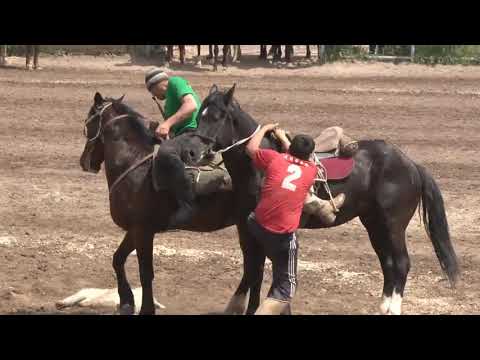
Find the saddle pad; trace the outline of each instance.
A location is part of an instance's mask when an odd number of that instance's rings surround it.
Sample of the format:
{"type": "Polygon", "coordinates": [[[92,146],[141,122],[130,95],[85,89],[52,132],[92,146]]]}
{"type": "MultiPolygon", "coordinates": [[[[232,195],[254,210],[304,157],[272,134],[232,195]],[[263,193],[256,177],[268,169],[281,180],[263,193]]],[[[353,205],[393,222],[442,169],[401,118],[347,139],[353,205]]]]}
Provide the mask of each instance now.
{"type": "MultiPolygon", "coordinates": [[[[340,180],[344,179],[350,175],[355,165],[355,162],[353,158],[334,157],[330,158],[319,159],[320,163],[325,167],[326,171],[325,177],[329,180],[340,180]]],[[[323,169],[320,166],[319,168],[322,172],[323,169]]]]}

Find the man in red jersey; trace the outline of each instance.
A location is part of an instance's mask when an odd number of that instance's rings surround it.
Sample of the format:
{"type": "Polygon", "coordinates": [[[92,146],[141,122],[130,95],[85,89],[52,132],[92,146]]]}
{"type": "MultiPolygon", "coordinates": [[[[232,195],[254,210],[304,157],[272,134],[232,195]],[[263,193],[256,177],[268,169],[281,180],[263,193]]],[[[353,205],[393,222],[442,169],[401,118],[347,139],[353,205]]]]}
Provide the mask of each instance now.
{"type": "Polygon", "coordinates": [[[273,282],[266,300],[260,306],[255,314],[283,314],[289,312],[290,304],[296,290],[297,257],[298,243],[295,232],[298,228],[305,200],[317,174],[316,165],[309,160],[315,148],[314,140],[310,136],[304,135],[298,135],[293,139],[291,144],[283,144],[288,153],[280,153],[273,150],[258,148],[266,132],[276,129],[277,124],[270,124],[263,127],[249,142],[246,149],[248,154],[252,159],[255,167],[265,172],[265,178],[261,193],[261,199],[255,210],[248,218],[249,231],[264,250],[266,255],[272,262],[273,282]]]}

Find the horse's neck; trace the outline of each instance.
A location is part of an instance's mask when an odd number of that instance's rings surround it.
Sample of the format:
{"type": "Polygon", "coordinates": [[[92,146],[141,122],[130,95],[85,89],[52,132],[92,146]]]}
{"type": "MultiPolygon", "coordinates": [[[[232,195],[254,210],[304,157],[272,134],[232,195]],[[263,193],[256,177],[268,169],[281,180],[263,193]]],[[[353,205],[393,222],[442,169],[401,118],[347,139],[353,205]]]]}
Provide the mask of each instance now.
{"type": "Polygon", "coordinates": [[[128,134],[122,134],[114,142],[110,137],[106,137],[104,145],[105,167],[105,172],[109,186],[120,176],[132,166],[140,161],[153,152],[153,146],[142,142],[140,136],[125,136],[128,134]]]}
{"type": "MultiPolygon", "coordinates": [[[[255,175],[255,170],[251,165],[251,161],[245,151],[246,144],[243,144],[223,154],[223,158],[226,166],[233,180],[237,178],[243,178],[255,175]]],[[[242,116],[243,118],[238,121],[243,121],[246,125],[242,127],[241,133],[239,132],[237,141],[251,136],[255,132],[258,127],[258,123],[249,115],[242,111],[242,116]]],[[[261,148],[277,149],[277,146],[269,138],[264,138],[261,144],[261,148]]]]}

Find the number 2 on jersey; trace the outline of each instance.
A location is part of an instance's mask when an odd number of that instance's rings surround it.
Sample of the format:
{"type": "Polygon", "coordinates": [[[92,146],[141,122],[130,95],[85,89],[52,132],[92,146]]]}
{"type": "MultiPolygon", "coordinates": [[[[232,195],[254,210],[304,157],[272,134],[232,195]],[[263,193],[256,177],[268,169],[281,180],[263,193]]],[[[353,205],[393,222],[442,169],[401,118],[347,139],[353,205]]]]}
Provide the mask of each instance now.
{"type": "Polygon", "coordinates": [[[290,175],[286,176],[282,183],[282,188],[286,189],[290,191],[295,191],[296,189],[296,185],[291,182],[293,181],[300,178],[302,174],[301,168],[298,165],[290,164],[287,170],[290,175]]]}

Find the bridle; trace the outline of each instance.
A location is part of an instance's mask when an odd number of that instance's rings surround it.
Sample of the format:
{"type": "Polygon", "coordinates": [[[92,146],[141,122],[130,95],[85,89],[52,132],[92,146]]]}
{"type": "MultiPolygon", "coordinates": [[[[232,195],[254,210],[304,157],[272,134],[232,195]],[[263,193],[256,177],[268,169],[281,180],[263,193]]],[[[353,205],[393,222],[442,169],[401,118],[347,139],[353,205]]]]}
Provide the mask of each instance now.
{"type": "MultiPolygon", "coordinates": [[[[239,140],[224,148],[217,151],[214,151],[211,147],[208,151],[211,155],[220,154],[230,151],[230,150],[247,142],[253,138],[258,132],[261,128],[261,125],[258,125],[256,129],[252,134],[245,138],[239,140]]],[[[213,144],[217,143],[216,139],[220,130],[220,127],[218,127],[213,137],[204,136],[194,132],[193,135],[213,144]]],[[[202,112],[201,115],[202,116],[206,115],[208,108],[207,106],[202,112]]],[[[227,113],[230,118],[232,116],[228,113],[227,113]]]]}
{"type": "MultiPolygon", "coordinates": [[[[119,119],[127,118],[131,115],[126,114],[117,116],[110,119],[104,124],[101,123],[102,117],[106,109],[107,109],[114,104],[110,101],[108,104],[104,105],[101,109],[85,120],[84,129],[84,134],[87,139],[87,143],[90,143],[100,138],[103,143],[103,131],[109,126],[119,119]],[[96,135],[92,138],[88,138],[87,131],[87,125],[93,121],[97,116],[99,120],[98,129],[96,135]]],[[[152,153],[135,163],[122,173],[114,182],[111,186],[109,191],[109,195],[112,196],[113,192],[119,184],[130,172],[146,162],[152,158],[154,154],[152,153]]]]}
{"type": "Polygon", "coordinates": [[[128,114],[121,115],[114,117],[106,122],[106,123],[102,125],[102,118],[103,114],[107,109],[113,105],[113,103],[109,102],[101,108],[101,109],[85,120],[84,125],[84,135],[87,139],[87,143],[95,141],[101,137],[103,143],[103,133],[106,128],[114,122],[120,119],[129,117],[128,114]],[[96,135],[92,138],[88,138],[88,131],[87,127],[89,123],[96,119],[98,116],[98,129],[96,135]]]}

